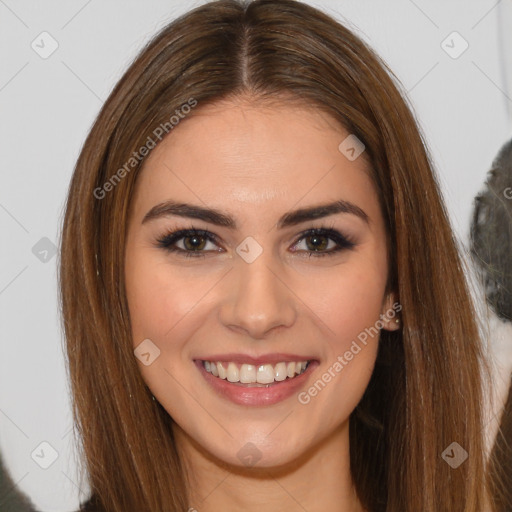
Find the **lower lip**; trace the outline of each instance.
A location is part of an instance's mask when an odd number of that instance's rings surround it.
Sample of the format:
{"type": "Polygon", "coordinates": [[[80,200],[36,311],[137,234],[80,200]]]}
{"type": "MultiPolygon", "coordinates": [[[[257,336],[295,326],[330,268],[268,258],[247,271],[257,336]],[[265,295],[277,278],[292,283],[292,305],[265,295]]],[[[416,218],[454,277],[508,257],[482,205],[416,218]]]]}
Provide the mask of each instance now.
{"type": "Polygon", "coordinates": [[[290,379],[288,378],[283,381],[273,383],[268,387],[251,387],[241,386],[219,378],[214,376],[205,369],[202,361],[198,360],[195,363],[205,380],[221,397],[225,398],[238,405],[259,406],[271,405],[282,401],[297,393],[305,384],[311,373],[319,365],[318,361],[311,361],[305,371],[301,374],[290,379]]]}

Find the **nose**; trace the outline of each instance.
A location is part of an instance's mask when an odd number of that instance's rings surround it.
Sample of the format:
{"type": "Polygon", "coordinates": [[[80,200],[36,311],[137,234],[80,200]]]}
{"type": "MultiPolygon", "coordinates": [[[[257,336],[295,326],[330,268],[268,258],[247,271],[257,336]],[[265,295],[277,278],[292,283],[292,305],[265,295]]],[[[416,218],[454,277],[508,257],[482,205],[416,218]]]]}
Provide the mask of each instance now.
{"type": "Polygon", "coordinates": [[[229,273],[228,281],[225,285],[229,291],[220,309],[220,321],[227,327],[233,330],[242,331],[252,338],[257,339],[266,338],[270,331],[292,326],[296,318],[295,295],[284,280],[284,272],[273,270],[271,266],[270,256],[264,251],[254,262],[248,263],[241,258],[236,258],[233,270],[229,273]]]}

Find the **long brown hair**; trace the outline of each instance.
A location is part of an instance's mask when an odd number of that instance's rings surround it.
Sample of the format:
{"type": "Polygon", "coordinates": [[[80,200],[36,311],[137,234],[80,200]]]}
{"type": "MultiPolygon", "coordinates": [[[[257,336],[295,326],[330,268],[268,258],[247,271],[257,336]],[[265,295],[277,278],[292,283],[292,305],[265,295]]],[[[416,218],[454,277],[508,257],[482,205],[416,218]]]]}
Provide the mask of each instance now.
{"type": "Polygon", "coordinates": [[[186,481],[173,439],[170,415],[153,399],[140,374],[132,349],[130,319],[124,288],[124,246],[130,201],[145,159],[127,164],[132,154],[155,137],[155,128],[168,125],[170,116],[183,105],[198,102],[196,108],[247,93],[257,101],[273,100],[283,103],[290,98],[327,113],[365,144],[389,237],[390,259],[388,290],[395,290],[400,298],[403,328],[395,332],[382,331],[376,367],[365,395],[350,418],[350,452],[352,476],[362,504],[371,512],[480,512],[484,504],[484,460],[482,436],[482,390],[479,367],[483,359],[475,317],[462,266],[426,147],[398,82],[377,55],[351,31],[317,9],[294,0],[259,0],[252,2],[224,0],[201,5],[168,25],[147,45],[119,81],[100,112],[85,142],[71,181],[63,226],[60,271],[61,298],[75,421],[91,486],[100,507],[108,512],[187,511],[186,481]],[[452,469],[443,453],[455,441],[469,456],[460,466],[452,469]]]}

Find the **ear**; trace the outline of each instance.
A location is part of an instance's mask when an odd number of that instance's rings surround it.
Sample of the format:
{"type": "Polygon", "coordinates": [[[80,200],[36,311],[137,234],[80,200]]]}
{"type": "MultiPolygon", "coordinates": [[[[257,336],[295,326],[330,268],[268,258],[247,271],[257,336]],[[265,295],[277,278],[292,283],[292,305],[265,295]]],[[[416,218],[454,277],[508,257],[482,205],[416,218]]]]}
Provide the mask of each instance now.
{"type": "Polygon", "coordinates": [[[394,292],[390,292],[384,299],[381,313],[380,318],[383,324],[382,328],[389,331],[393,331],[397,330],[401,327],[402,323],[400,312],[403,309],[397,298],[397,296],[394,292]]]}

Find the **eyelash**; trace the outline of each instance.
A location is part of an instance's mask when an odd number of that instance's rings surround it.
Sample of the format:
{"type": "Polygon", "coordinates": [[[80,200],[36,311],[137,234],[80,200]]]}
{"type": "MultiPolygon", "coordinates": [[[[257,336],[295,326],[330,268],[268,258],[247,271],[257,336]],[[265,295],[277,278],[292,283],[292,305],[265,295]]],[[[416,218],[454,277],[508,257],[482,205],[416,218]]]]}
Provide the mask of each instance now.
{"type": "MultiPolygon", "coordinates": [[[[219,241],[216,235],[207,231],[190,227],[192,228],[173,231],[166,234],[157,240],[157,246],[171,253],[182,253],[186,257],[206,257],[205,253],[210,251],[188,251],[174,246],[175,243],[181,239],[196,236],[203,237],[212,242],[218,245],[219,241]]],[[[310,257],[318,257],[331,256],[343,250],[350,250],[354,248],[356,244],[348,237],[331,228],[323,227],[311,229],[303,232],[293,245],[298,245],[296,244],[309,236],[326,236],[338,244],[336,248],[325,251],[307,251],[310,257]]]]}

